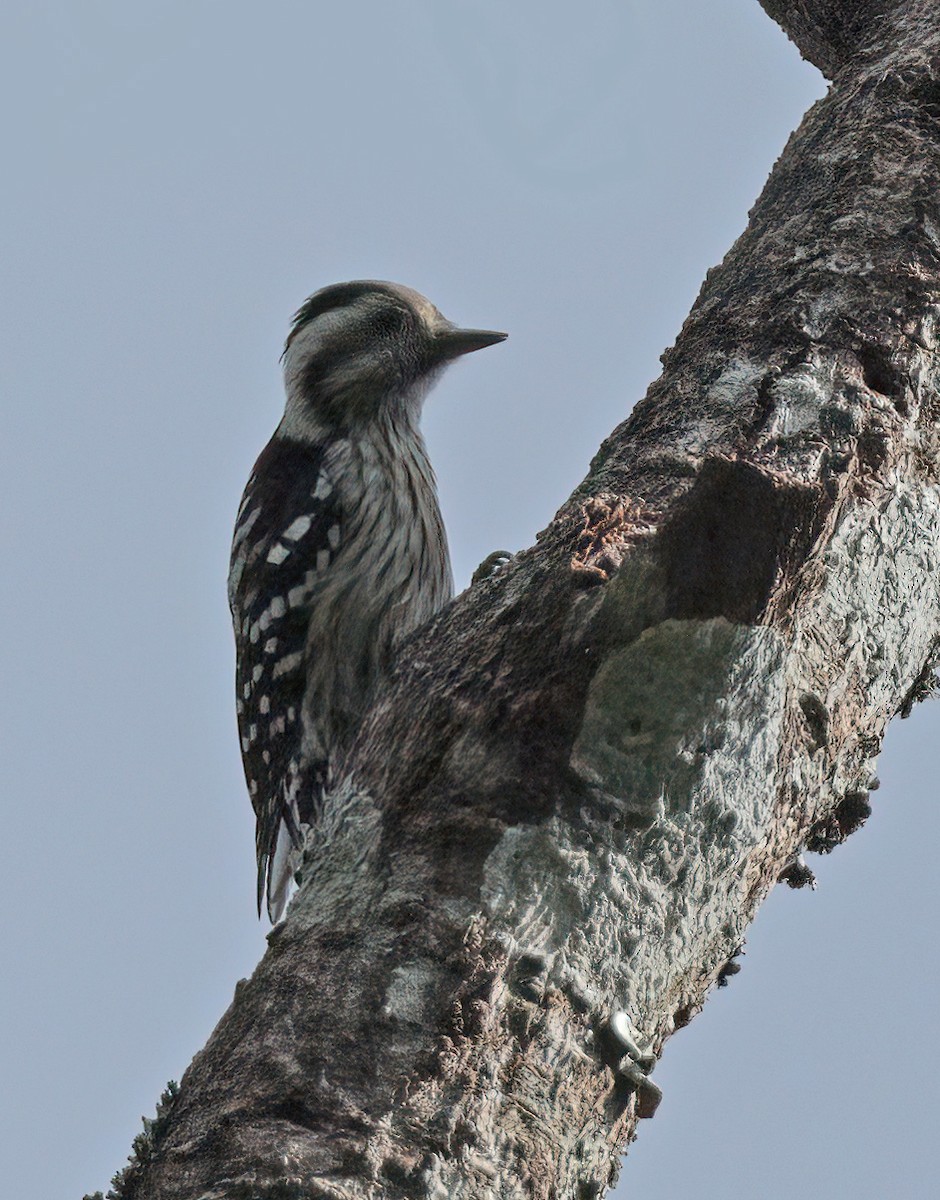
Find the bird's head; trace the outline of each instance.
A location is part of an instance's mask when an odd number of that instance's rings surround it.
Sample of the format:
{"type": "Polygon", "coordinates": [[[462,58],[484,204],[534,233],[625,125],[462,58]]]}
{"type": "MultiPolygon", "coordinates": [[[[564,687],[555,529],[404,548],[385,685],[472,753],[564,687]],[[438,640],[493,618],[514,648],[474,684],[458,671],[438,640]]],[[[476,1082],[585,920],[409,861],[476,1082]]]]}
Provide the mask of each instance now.
{"type": "Polygon", "coordinates": [[[425,297],[408,287],[388,282],[365,280],[332,285],[315,292],[295,314],[282,359],[288,400],[285,420],[300,433],[304,426],[330,430],[352,430],[383,416],[416,420],[428,389],[445,365],[459,356],[504,340],[506,333],[456,327],[425,297]]]}

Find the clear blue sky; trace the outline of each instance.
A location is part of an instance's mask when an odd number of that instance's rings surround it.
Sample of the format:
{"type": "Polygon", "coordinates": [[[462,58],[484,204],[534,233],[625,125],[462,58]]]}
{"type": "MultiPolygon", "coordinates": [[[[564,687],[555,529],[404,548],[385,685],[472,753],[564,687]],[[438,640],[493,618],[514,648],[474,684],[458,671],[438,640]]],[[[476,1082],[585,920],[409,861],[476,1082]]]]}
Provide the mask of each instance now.
{"type": "MultiPolygon", "coordinates": [[[[506,346],[456,366],[429,403],[426,422],[461,587],[489,550],[526,546],[584,474],[596,444],[646,390],[709,268],[730,246],[788,134],[824,85],[752,0],[672,0],[307,2],[47,0],[6,12],[0,49],[4,133],[2,439],[4,821],[7,871],[3,993],[3,1190],[18,1200],[52,1200],[106,1187],[167,1078],[178,1078],[264,949],[254,910],[253,824],[237,757],[225,576],[231,524],[246,473],[281,411],[278,357],[291,311],[319,285],[362,275],[399,280],[426,292],[455,321],[510,330],[506,346]]],[[[666,1095],[656,1120],[644,1123],[623,1177],[644,1200],[822,1197],[831,1200],[933,1197],[938,1036],[931,1019],[939,986],[935,944],[937,811],[933,764],[940,708],[927,705],[893,735],[869,826],[819,866],[817,893],[775,892],[755,927],[742,972],[668,1048],[656,1075],[666,1095]]]]}

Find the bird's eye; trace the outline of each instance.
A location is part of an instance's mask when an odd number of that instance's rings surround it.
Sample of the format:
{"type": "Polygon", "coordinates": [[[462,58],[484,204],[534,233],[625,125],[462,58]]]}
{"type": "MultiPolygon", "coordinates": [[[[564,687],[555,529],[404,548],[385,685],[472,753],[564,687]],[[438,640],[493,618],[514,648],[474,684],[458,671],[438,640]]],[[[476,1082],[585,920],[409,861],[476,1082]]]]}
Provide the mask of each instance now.
{"type": "Polygon", "coordinates": [[[410,315],[403,309],[389,307],[380,309],[372,314],[370,322],[372,330],[376,336],[385,337],[399,337],[406,333],[411,323],[410,315]]]}

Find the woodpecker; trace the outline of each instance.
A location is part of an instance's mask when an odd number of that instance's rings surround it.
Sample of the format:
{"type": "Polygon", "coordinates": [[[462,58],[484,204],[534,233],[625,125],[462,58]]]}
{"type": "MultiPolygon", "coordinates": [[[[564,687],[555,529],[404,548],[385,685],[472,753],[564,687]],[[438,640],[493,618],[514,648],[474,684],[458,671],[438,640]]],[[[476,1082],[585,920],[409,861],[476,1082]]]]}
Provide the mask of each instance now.
{"type": "Polygon", "coordinates": [[[388,673],[399,641],[438,611],[453,595],[451,565],[433,474],[419,426],[424,397],[448,363],[460,356],[505,340],[503,332],[455,327],[419,292],[393,283],[367,280],[336,284],[315,292],[295,314],[282,357],[286,399],[284,415],[249,476],[236,521],[229,574],[229,600],[236,639],[236,706],[246,780],[256,816],[257,896],[259,916],[264,899],[272,924],[283,914],[306,830],[314,823],[323,792],[348,749],[379,681],[388,673]]]}

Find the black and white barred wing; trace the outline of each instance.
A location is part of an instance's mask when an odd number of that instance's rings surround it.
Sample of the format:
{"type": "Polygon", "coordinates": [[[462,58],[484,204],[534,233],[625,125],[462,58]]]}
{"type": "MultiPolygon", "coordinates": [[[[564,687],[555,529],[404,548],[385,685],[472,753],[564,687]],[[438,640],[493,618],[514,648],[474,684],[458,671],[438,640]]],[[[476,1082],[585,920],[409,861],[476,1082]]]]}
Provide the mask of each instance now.
{"type": "Polygon", "coordinates": [[[311,609],[341,539],[339,500],[324,463],[324,450],[280,439],[272,440],[259,457],[244,493],[235,528],[229,579],[229,597],[236,637],[236,703],[245,775],[257,820],[258,896],[259,913],[264,892],[272,919],[283,908],[289,888],[291,851],[300,845],[301,827],[310,822],[325,763],[305,762],[301,756],[303,700],[307,675],[305,657],[311,609]]]}

